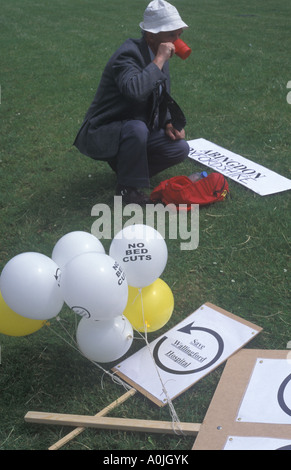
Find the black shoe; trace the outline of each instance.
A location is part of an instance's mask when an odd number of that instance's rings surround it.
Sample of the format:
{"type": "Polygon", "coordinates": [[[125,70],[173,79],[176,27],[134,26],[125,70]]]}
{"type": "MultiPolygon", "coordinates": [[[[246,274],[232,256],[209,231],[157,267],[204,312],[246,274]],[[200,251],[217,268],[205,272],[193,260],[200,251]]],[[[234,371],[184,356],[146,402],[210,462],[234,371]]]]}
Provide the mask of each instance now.
{"type": "Polygon", "coordinates": [[[121,195],[124,203],[129,204],[133,203],[141,205],[150,204],[152,203],[151,199],[141,191],[140,192],[137,188],[126,186],[124,186],[118,185],[116,191],[116,195],[121,195]]]}

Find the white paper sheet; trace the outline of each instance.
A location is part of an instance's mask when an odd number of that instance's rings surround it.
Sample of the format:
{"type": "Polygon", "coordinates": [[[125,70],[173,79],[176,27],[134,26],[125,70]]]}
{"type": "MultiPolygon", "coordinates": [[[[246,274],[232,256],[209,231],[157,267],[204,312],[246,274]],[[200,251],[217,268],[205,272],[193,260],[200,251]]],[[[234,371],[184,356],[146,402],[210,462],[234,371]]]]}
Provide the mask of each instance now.
{"type": "Polygon", "coordinates": [[[283,359],[272,359],[258,358],[257,360],[237,416],[236,421],[243,422],[269,423],[284,424],[291,424],[291,365],[289,360],[283,359]]]}
{"type": "Polygon", "coordinates": [[[190,148],[189,157],[217,172],[221,173],[225,176],[241,184],[262,196],[269,195],[291,189],[291,180],[279,174],[245,158],[202,138],[188,141],[190,148]]]}
{"type": "Polygon", "coordinates": [[[223,450],[291,450],[291,440],[285,439],[280,439],[265,437],[255,437],[233,436],[229,436],[223,450]]]}
{"type": "Polygon", "coordinates": [[[116,369],[129,379],[144,389],[160,401],[167,402],[167,398],[171,399],[179,394],[227,359],[232,354],[253,338],[259,332],[240,322],[239,316],[234,319],[221,313],[205,304],[169,331],[146,346],[119,364],[116,369]],[[166,393],[162,386],[165,385],[166,393]]]}

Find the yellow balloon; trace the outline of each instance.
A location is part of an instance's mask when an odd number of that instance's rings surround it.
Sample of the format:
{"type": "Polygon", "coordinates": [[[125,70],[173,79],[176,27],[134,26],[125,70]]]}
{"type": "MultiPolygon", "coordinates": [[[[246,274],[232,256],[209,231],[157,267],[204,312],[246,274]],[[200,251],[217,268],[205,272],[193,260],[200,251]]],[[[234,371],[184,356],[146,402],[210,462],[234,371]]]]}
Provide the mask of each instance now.
{"type": "Polygon", "coordinates": [[[123,313],[124,316],[128,319],[135,330],[141,332],[153,332],[163,327],[169,320],[172,314],[174,307],[174,298],[171,290],[167,284],[159,278],[150,285],[140,289],[135,287],[129,286],[128,299],[127,305],[123,313]]]}
{"type": "Polygon", "coordinates": [[[37,331],[45,325],[46,321],[44,320],[37,320],[23,317],[14,312],[5,302],[0,291],[0,333],[10,336],[25,336],[33,333],[37,331]]]}

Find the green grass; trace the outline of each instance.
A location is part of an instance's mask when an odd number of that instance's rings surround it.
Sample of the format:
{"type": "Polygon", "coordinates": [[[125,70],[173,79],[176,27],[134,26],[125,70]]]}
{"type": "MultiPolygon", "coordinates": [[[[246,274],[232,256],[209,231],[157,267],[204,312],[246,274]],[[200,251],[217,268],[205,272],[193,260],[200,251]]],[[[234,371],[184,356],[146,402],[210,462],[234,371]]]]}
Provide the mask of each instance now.
{"type": "MultiPolygon", "coordinates": [[[[74,230],[90,231],[94,218],[90,216],[92,205],[103,202],[113,207],[115,176],[105,163],[97,163],[79,154],[72,143],[93,96],[106,61],[120,43],[128,37],[138,37],[142,13],[148,2],[93,0],[14,0],[1,5],[1,67],[0,232],[0,271],[13,256],[25,251],[37,251],[50,256],[55,243],[64,234],[74,230]]],[[[287,102],[287,83],[290,79],[290,4],[289,0],[227,1],[180,0],[177,4],[183,18],[191,26],[182,37],[194,50],[187,62],[172,58],[172,92],[188,117],[187,140],[202,137],[242,155],[290,178],[290,127],[291,107],[287,102]]],[[[170,256],[162,277],[172,289],[176,301],[173,316],[164,329],[150,335],[152,340],[208,301],[261,326],[265,330],[247,347],[269,349],[284,349],[291,338],[290,289],[290,192],[262,197],[229,180],[232,199],[200,210],[200,238],[198,250],[180,252],[180,241],[166,239],[170,256]]],[[[1,356],[0,375],[0,449],[46,449],[68,431],[64,428],[27,424],[23,416],[30,410],[94,414],[123,394],[124,390],[78,354],[55,333],[65,336],[58,321],[52,320],[50,325],[29,336],[19,338],[0,335],[1,356]]],[[[194,445],[191,437],[87,430],[63,448],[68,449],[106,449],[188,450],[194,445]]],[[[222,366],[173,401],[180,421],[202,422],[221,374],[222,366]]],[[[169,420],[170,415],[167,407],[160,409],[138,393],[114,411],[111,416],[169,420]]],[[[153,187],[161,180],[177,174],[189,174],[202,168],[192,160],[152,179],[153,187]]],[[[75,318],[65,306],[61,314],[62,323],[74,334],[75,318]]],[[[132,351],[144,344],[136,339],[132,351]]],[[[111,240],[104,240],[107,251],[111,240]]]]}

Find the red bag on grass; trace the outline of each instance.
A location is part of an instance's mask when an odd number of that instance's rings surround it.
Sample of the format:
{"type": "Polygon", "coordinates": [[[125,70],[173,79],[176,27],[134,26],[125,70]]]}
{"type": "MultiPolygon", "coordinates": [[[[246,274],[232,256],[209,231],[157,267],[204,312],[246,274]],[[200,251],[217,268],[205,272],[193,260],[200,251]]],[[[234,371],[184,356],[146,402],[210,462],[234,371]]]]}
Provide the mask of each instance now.
{"type": "Polygon", "coordinates": [[[208,205],[225,199],[229,192],[228,182],[222,174],[215,172],[193,183],[187,176],[176,176],[162,182],[152,191],[150,197],[153,202],[162,201],[165,205],[174,204],[177,206],[181,204],[187,204],[187,210],[191,210],[191,204],[198,204],[202,206],[208,205]]]}

